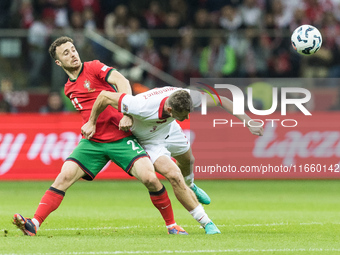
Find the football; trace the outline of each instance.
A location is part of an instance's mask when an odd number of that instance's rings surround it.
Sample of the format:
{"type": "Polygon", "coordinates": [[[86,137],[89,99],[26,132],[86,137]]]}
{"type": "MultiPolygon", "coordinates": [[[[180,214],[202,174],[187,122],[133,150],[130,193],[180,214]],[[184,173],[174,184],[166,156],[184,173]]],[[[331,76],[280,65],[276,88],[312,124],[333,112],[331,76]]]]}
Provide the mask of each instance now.
{"type": "Polygon", "coordinates": [[[322,37],[320,32],[316,27],[309,25],[302,25],[295,29],[291,37],[291,42],[294,49],[300,54],[305,55],[309,55],[313,54],[319,50],[322,44],[322,37]]]}

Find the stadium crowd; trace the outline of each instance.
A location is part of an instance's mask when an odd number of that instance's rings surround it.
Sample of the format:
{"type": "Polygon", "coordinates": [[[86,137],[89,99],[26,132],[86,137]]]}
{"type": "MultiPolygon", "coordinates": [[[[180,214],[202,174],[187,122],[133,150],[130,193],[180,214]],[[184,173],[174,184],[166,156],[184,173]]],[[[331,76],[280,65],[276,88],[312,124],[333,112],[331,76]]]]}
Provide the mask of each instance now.
{"type": "Polygon", "coordinates": [[[77,47],[82,55],[89,56],[87,60],[97,59],[120,70],[131,80],[141,83],[150,88],[166,85],[153,75],[140,71],[129,55],[122,51],[113,54],[97,44],[86,40],[83,30],[93,30],[103,35],[116,44],[187,84],[191,77],[340,77],[340,0],[168,0],[127,0],[1,0],[0,5],[0,28],[10,29],[19,28],[28,30],[27,47],[29,77],[27,87],[33,87],[52,82],[51,78],[40,73],[51,74],[51,62],[47,53],[47,48],[55,32],[64,33],[73,37],[77,47]],[[319,28],[323,36],[323,44],[318,54],[305,58],[293,52],[290,41],[291,32],[301,24],[310,24],[319,28]]]}

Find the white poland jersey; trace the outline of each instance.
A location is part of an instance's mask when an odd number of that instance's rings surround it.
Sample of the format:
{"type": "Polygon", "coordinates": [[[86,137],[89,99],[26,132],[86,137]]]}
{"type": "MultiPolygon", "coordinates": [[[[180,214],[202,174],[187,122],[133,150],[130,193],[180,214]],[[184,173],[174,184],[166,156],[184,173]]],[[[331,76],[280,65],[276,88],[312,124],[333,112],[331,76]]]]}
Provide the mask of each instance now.
{"type": "MultiPolygon", "coordinates": [[[[175,119],[171,117],[167,118],[161,118],[164,110],[164,104],[167,98],[173,93],[183,88],[169,87],[163,87],[150,90],[146,92],[133,96],[124,94],[120,97],[118,105],[118,110],[123,113],[133,116],[134,120],[133,126],[131,128],[132,133],[136,136],[141,143],[152,140],[164,140],[170,131],[171,124],[175,119]]],[[[201,93],[197,91],[187,89],[183,89],[189,92],[193,102],[193,106],[196,107],[200,106],[201,102],[201,93]]]]}

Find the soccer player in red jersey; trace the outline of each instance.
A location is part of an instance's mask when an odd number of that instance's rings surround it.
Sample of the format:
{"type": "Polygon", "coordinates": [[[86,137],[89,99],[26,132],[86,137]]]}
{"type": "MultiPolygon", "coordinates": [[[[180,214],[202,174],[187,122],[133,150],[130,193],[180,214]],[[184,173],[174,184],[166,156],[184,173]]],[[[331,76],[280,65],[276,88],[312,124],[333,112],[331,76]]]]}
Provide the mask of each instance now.
{"type": "MultiPolygon", "coordinates": [[[[145,185],[149,191],[152,202],[160,212],[165,221],[169,234],[187,234],[187,232],[175,223],[172,207],[167,192],[156,176],[153,165],[145,152],[131,132],[125,132],[119,128],[120,123],[125,124],[131,122],[131,118],[118,112],[115,108],[107,108],[98,119],[97,126],[97,132],[90,140],[82,139],[72,153],[66,160],[63,165],[60,173],[42,198],[32,220],[15,213],[13,223],[26,235],[34,236],[48,215],[59,207],[64,197],[66,190],[74,183],[81,178],[92,181],[110,159],[129,174],[135,177],[145,185]]],[[[128,80],[113,68],[105,65],[98,61],[81,62],[80,58],[71,38],[67,37],[60,37],[51,44],[49,52],[55,63],[63,69],[69,77],[65,87],[65,94],[71,100],[75,107],[81,114],[84,123],[88,122],[94,102],[102,90],[131,94],[131,88],[128,80]]]]}

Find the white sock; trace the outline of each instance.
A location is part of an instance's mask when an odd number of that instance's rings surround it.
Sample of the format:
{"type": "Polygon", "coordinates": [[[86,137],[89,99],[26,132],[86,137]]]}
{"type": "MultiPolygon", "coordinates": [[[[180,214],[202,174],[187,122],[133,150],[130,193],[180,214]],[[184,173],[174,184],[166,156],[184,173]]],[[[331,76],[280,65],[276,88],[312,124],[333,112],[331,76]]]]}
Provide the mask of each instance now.
{"type": "Polygon", "coordinates": [[[187,186],[191,187],[193,185],[194,179],[194,174],[193,173],[189,174],[189,175],[184,177],[185,181],[187,185],[187,186]]]}
{"type": "Polygon", "coordinates": [[[35,224],[37,232],[40,226],[38,225],[40,225],[38,221],[39,220],[37,220],[34,218],[33,217],[32,222],[35,224]]]}
{"type": "Polygon", "coordinates": [[[198,222],[203,226],[204,226],[211,221],[207,214],[206,214],[204,209],[202,205],[200,203],[196,208],[189,212],[197,222],[198,222]]]}

